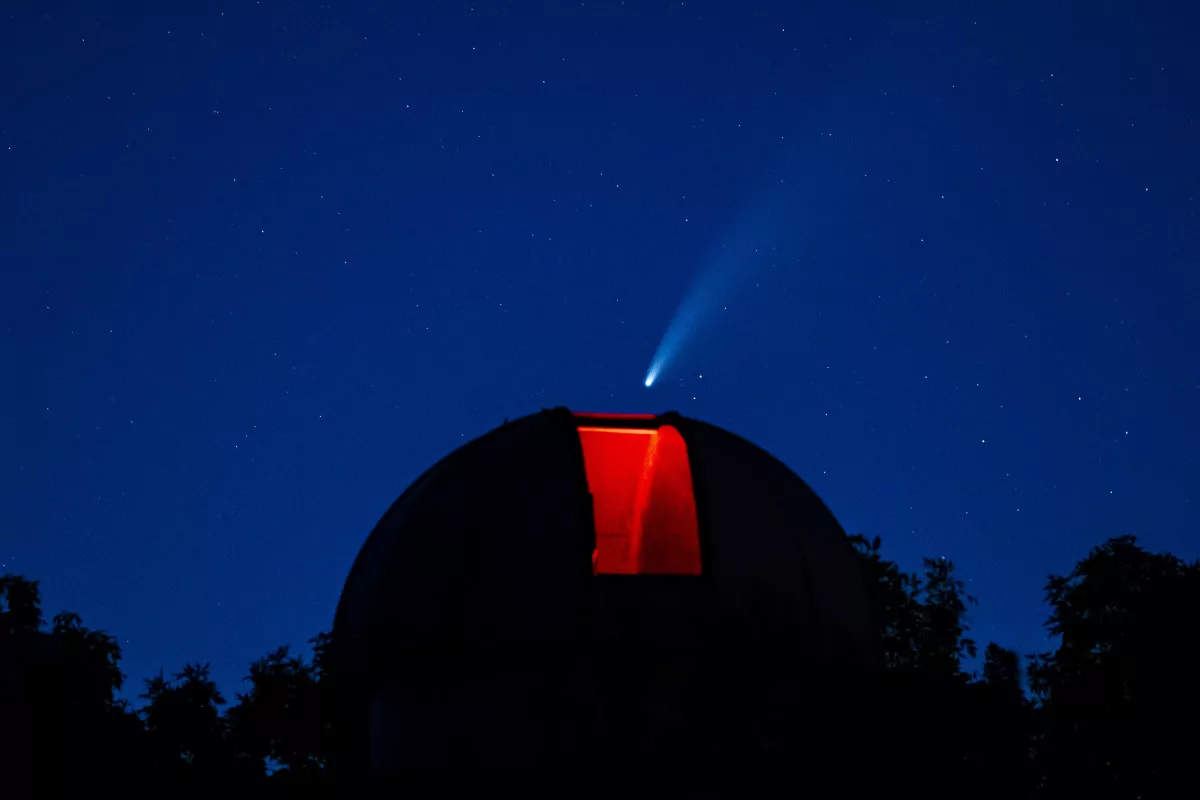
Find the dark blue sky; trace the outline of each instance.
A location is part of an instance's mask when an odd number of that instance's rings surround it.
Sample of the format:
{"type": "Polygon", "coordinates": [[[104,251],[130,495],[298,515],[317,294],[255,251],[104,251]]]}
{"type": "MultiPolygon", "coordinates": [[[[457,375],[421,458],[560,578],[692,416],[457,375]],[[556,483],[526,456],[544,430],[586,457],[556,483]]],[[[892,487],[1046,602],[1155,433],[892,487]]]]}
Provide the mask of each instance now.
{"type": "Polygon", "coordinates": [[[120,637],[130,681],[206,659],[229,694],[252,659],[328,628],[343,580],[370,527],[416,474],[457,445],[511,417],[559,404],[593,411],[680,411],[729,427],[781,457],[819,492],[848,531],[882,536],[886,553],[913,568],[922,554],[952,557],[977,598],[973,635],[1027,652],[1045,646],[1041,585],[1107,536],[1133,532],[1149,547],[1197,557],[1200,427],[1199,55],[1196,11],[1152,3],[897,3],[815,11],[801,3],[359,3],[258,2],[85,4],[18,0],[0,17],[0,564],[41,581],[48,613],[67,608],[120,637]],[[641,384],[655,347],[694,279],[746,227],[768,230],[755,270],[734,263],[700,330],[648,391],[641,384]]]}

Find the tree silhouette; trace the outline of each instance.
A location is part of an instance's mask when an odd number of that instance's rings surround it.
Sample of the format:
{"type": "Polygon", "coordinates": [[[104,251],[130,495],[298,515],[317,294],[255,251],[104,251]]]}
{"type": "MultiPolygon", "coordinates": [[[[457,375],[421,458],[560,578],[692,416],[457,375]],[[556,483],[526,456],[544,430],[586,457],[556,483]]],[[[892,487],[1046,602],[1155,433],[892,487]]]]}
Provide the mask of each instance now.
{"type": "Polygon", "coordinates": [[[321,632],[308,641],[313,650],[312,663],[313,673],[316,683],[316,699],[319,709],[320,736],[318,742],[318,756],[328,767],[334,759],[337,747],[334,713],[337,688],[335,674],[331,667],[333,647],[331,632],[321,632]]]}
{"type": "Polygon", "coordinates": [[[923,559],[923,575],[904,572],[895,562],[882,557],[880,538],[868,539],[860,534],[850,537],[866,587],[868,608],[881,640],[886,671],[873,691],[878,694],[865,709],[864,725],[869,727],[877,767],[890,777],[879,789],[915,781],[924,784],[926,794],[955,794],[961,785],[978,781],[998,766],[991,757],[994,740],[1013,735],[1011,727],[988,731],[980,714],[988,699],[969,684],[962,660],[976,654],[976,643],[967,636],[967,606],[975,602],[955,575],[953,563],[945,559],[923,559]],[[928,775],[938,775],[938,784],[930,783],[928,775]]]}
{"type": "Polygon", "coordinates": [[[7,690],[0,705],[0,722],[7,745],[0,750],[12,767],[4,772],[17,784],[51,786],[65,778],[64,763],[98,778],[120,774],[130,766],[141,763],[140,746],[141,722],[116,695],[124,679],[119,667],[121,650],[113,636],[86,628],[77,614],[65,612],[55,616],[50,632],[42,630],[42,615],[38,582],[7,574],[0,579],[0,676],[7,690]]]}
{"type": "Polygon", "coordinates": [[[921,625],[920,581],[915,575],[903,572],[895,562],[883,558],[881,554],[881,541],[879,536],[869,540],[861,534],[857,534],[849,538],[856,552],[866,591],[869,612],[879,634],[885,666],[891,669],[910,669],[916,667],[921,625]]]}
{"type": "Polygon", "coordinates": [[[975,599],[966,594],[963,582],[955,577],[953,563],[945,559],[923,559],[924,578],[902,571],[896,563],[882,557],[880,537],[869,540],[860,533],[849,538],[857,554],[866,589],[868,607],[880,637],[886,666],[890,669],[960,677],[962,657],[976,655],[976,643],[965,635],[968,628],[966,618],[967,605],[975,603],[975,599]]]}
{"type": "Polygon", "coordinates": [[[43,624],[40,600],[39,582],[28,580],[22,577],[10,574],[0,576],[0,641],[37,633],[43,624]]]}
{"type": "MultiPolygon", "coordinates": [[[[169,681],[161,675],[145,680],[146,690],[140,697],[147,701],[142,712],[155,771],[162,777],[169,779],[188,779],[223,776],[238,771],[239,764],[227,735],[226,723],[218,707],[226,703],[210,676],[208,664],[188,664],[169,681]]],[[[240,765],[247,774],[254,772],[250,766],[240,765]]]]}
{"type": "MultiPolygon", "coordinates": [[[[831,697],[814,698],[813,674],[781,662],[770,674],[758,663],[731,684],[722,670],[658,669],[648,696],[664,721],[655,753],[675,747],[681,764],[701,753],[728,760],[770,752],[785,759],[812,757],[818,740],[839,741],[835,729],[870,752],[870,770],[887,787],[921,785],[923,794],[957,796],[969,791],[1006,796],[1162,797],[1184,784],[1193,753],[1188,732],[1200,714],[1200,682],[1193,676],[1199,648],[1192,632],[1200,612],[1200,565],[1143,550],[1132,537],[1112,538],[1093,550],[1066,575],[1048,577],[1049,632],[1059,638],[1056,650],[1027,657],[1031,701],[1025,697],[1018,655],[992,642],[985,649],[978,680],[966,672],[977,647],[969,635],[967,610],[973,602],[949,560],[925,558],[918,576],[882,556],[880,539],[851,536],[865,583],[867,604],[881,641],[885,671],[875,680],[860,676],[815,687],[831,697]],[[676,699],[690,697],[696,716],[670,717],[676,699]],[[819,698],[838,713],[819,718],[819,698]]],[[[263,780],[326,781],[337,750],[332,711],[337,695],[330,634],[313,637],[310,661],[281,647],[249,665],[246,689],[228,709],[205,664],[188,664],[171,678],[149,678],[136,713],[117,695],[123,684],[117,639],[86,627],[76,613],[60,612],[45,629],[38,582],[6,574],[0,578],[0,792],[17,797],[60,784],[68,774],[113,781],[130,775],[170,783],[216,779],[234,788],[263,780]]],[[[563,702],[558,710],[565,732],[593,725],[587,703],[563,702]]]]}
{"type": "Polygon", "coordinates": [[[975,776],[987,782],[987,791],[995,796],[1010,797],[1031,792],[1035,782],[1032,762],[1029,753],[1031,726],[1030,708],[1022,689],[1019,658],[1014,651],[990,643],[985,650],[981,681],[965,686],[971,716],[970,739],[966,746],[966,757],[975,776]]]}
{"type": "Polygon", "coordinates": [[[976,604],[975,598],[966,594],[964,582],[954,577],[954,564],[945,558],[923,559],[925,580],[923,585],[919,632],[917,638],[917,667],[931,674],[964,677],[962,670],[962,658],[976,656],[976,642],[965,635],[968,628],[966,621],[967,604],[976,604]]]}
{"type": "Polygon", "coordinates": [[[317,667],[289,654],[289,648],[284,646],[252,664],[248,678],[251,687],[229,711],[228,716],[234,743],[246,755],[272,767],[281,767],[276,774],[287,772],[293,776],[322,772],[325,764],[324,745],[327,737],[318,681],[319,675],[317,667]]]}
{"type": "Polygon", "coordinates": [[[90,630],[83,626],[81,616],[71,612],[62,612],[54,617],[52,634],[60,638],[67,667],[65,690],[69,693],[71,702],[80,706],[107,708],[113,704],[115,693],[120,689],[124,677],[119,668],[121,652],[116,640],[107,633],[90,630]]]}
{"type": "Polygon", "coordinates": [[[985,651],[985,659],[983,667],[983,682],[997,693],[1016,698],[1022,695],[1019,661],[1016,652],[1002,647],[994,643],[989,643],[985,651]]]}
{"type": "Polygon", "coordinates": [[[1100,796],[1162,796],[1175,790],[1188,775],[1194,737],[1180,734],[1194,726],[1200,700],[1195,673],[1197,651],[1195,621],[1200,609],[1200,567],[1167,554],[1148,553],[1130,536],[1112,538],[1090,552],[1068,575],[1049,577],[1045,597],[1053,609],[1046,627],[1061,639],[1057,651],[1034,656],[1029,671],[1030,685],[1039,702],[1040,732],[1036,749],[1045,792],[1100,796]]]}

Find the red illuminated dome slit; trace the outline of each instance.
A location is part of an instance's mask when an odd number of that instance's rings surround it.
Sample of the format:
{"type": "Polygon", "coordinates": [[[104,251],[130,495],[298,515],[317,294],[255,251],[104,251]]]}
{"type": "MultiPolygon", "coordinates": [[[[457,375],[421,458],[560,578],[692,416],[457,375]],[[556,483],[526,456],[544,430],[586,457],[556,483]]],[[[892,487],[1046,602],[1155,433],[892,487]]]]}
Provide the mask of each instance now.
{"type": "Polygon", "coordinates": [[[583,451],[587,481],[592,496],[596,543],[594,565],[596,574],[649,574],[700,575],[701,563],[695,503],[686,444],[676,428],[666,424],[656,429],[589,427],[578,427],[583,451]]]}

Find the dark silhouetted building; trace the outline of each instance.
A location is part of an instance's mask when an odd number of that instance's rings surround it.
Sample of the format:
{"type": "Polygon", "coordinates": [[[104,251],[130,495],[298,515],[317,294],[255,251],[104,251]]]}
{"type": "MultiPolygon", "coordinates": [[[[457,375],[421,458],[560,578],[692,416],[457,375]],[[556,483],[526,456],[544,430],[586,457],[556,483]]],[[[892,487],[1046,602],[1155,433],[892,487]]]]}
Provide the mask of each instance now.
{"type": "Polygon", "coordinates": [[[507,423],[446,456],[415,481],[384,515],[360,551],[344,588],[334,627],[333,674],[338,699],[339,768],[349,774],[385,774],[417,765],[631,765],[701,759],[706,752],[758,758],[795,739],[795,708],[825,742],[843,722],[839,703],[857,677],[876,668],[877,649],[852,548],[833,515],[802,480],[767,452],[720,428],[681,416],[578,414],[560,407],[507,423]],[[786,706],[794,715],[776,720],[773,710],[786,706]]]}

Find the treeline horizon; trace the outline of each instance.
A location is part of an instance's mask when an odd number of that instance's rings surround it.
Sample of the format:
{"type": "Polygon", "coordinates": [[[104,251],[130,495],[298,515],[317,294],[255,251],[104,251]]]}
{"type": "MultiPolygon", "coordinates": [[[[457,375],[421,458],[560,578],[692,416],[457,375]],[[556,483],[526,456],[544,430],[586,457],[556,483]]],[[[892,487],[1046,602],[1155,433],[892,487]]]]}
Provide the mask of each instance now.
{"type": "MultiPolygon", "coordinates": [[[[983,648],[978,671],[967,671],[966,663],[980,654],[980,645],[970,635],[968,609],[976,604],[947,558],[925,558],[918,572],[908,572],[883,555],[879,537],[849,536],[859,562],[872,621],[881,643],[885,684],[927,720],[915,724],[888,720],[879,726],[913,724],[912,736],[928,736],[930,757],[954,765],[955,774],[1019,796],[1170,796],[1186,776],[1197,734],[1191,733],[1199,709],[1196,618],[1200,611],[1200,563],[1142,549],[1133,535],[1110,538],[1090,550],[1066,575],[1050,575],[1043,590],[1049,611],[1044,627],[1058,643],[1049,651],[1021,654],[990,641],[983,648]],[[954,732],[929,734],[939,713],[954,732]]],[[[282,645],[249,665],[244,691],[227,700],[212,679],[208,663],[186,663],[176,672],[143,678],[138,707],[120,695],[128,677],[120,670],[121,648],[112,633],[87,628],[79,614],[64,611],[45,622],[38,580],[10,574],[0,577],[0,704],[5,756],[32,775],[55,764],[78,764],[103,773],[131,773],[158,780],[327,781],[336,776],[335,674],[330,671],[331,636],[326,631],[313,636],[309,658],[282,645]]]]}

